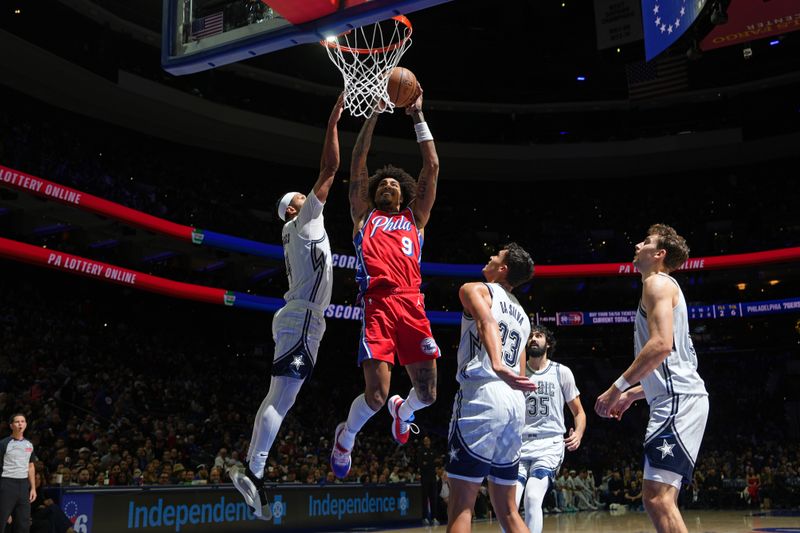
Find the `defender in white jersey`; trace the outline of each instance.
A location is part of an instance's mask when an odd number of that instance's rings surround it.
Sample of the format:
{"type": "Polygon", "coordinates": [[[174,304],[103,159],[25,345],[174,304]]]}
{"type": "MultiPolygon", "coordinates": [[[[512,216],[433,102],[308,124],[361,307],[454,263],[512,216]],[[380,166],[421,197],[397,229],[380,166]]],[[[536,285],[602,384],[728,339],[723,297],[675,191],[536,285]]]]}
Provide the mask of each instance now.
{"type": "Polygon", "coordinates": [[[316,362],[318,348],[326,327],[323,313],[330,303],[332,279],[332,262],[330,245],[324,225],[323,208],[339,164],[339,149],[337,125],[343,111],[343,97],[340,96],[329,118],[318,179],[308,196],[295,192],[286,193],[278,202],[277,215],[285,222],[282,232],[282,238],[289,288],[284,297],[286,304],[273,316],[272,329],[275,348],[270,387],[256,415],[245,470],[231,473],[232,481],[259,518],[269,520],[272,514],[263,490],[263,477],[269,451],[288,411],[293,405],[303,383],[309,376],[316,362]]]}
{"type": "Polygon", "coordinates": [[[482,272],[489,283],[469,283],[462,286],[459,293],[464,309],[458,356],[457,380],[461,386],[454,403],[450,427],[448,473],[450,492],[448,507],[448,531],[471,531],[471,513],[481,482],[488,477],[490,497],[498,519],[505,531],[518,532],[526,529],[514,504],[514,494],[519,458],[525,404],[522,391],[535,391],[535,384],[526,378],[523,371],[525,342],[530,332],[530,324],[525,311],[511,292],[513,288],[529,280],[533,273],[533,259],[518,245],[512,242],[491,259],[482,272]]]}
{"type": "Polygon", "coordinates": [[[683,264],[688,257],[689,250],[684,239],[669,226],[657,224],[649,228],[647,237],[637,245],[634,263],[643,278],[643,291],[636,317],[634,334],[635,360],[610,388],[597,399],[595,410],[600,416],[619,418],[635,400],[645,398],[650,406],[650,417],[645,438],[643,503],[658,532],[687,532],[677,504],[677,498],[682,480],[689,484],[705,428],[709,406],[707,390],[697,371],[698,361],[690,336],[686,302],[678,283],[668,274],[683,264]],[[638,382],[639,386],[629,387],[638,382]]]}
{"type": "Polygon", "coordinates": [[[516,503],[518,507],[524,492],[525,498],[525,522],[531,533],[542,532],[543,522],[542,503],[550,485],[554,482],[564,458],[564,450],[574,451],[578,449],[586,428],[586,419],[573,373],[568,367],[550,359],[555,351],[556,339],[549,329],[541,325],[532,325],[526,348],[526,376],[537,385],[535,392],[526,393],[525,423],[522,432],[522,444],[516,490],[516,503]],[[565,438],[566,429],[564,413],[565,406],[569,406],[575,425],[565,438]]]}

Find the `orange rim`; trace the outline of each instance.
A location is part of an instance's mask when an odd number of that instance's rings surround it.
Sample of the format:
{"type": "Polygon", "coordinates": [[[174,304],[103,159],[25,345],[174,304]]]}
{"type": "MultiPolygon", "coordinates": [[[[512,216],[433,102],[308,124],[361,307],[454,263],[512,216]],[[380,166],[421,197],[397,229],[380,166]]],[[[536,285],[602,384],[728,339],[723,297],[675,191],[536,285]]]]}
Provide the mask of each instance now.
{"type": "MultiPolygon", "coordinates": [[[[321,40],[320,44],[332,49],[336,49],[354,54],[366,54],[392,51],[400,47],[410,38],[413,31],[412,25],[409,19],[403,15],[398,15],[391,18],[405,25],[407,30],[405,36],[399,42],[380,48],[354,48],[347,46],[341,45],[336,41],[321,40]]],[[[352,29],[337,36],[337,38],[343,35],[350,33],[352,29]]]]}

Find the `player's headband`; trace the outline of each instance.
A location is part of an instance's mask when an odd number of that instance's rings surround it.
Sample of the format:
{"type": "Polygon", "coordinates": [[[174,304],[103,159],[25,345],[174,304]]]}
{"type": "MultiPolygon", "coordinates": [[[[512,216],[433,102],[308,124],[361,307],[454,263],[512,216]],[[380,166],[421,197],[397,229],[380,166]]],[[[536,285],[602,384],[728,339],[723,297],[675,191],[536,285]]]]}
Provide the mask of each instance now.
{"type": "Polygon", "coordinates": [[[286,211],[295,195],[300,194],[297,192],[289,192],[284,195],[281,199],[278,204],[278,215],[281,220],[284,221],[286,220],[286,211]]]}

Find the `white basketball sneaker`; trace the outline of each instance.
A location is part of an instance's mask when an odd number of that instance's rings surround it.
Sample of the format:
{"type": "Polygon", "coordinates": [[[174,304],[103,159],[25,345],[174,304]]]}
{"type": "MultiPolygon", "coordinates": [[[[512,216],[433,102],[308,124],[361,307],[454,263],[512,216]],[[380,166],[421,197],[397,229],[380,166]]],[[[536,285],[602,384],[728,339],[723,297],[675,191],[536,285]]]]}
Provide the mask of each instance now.
{"type": "Polygon", "coordinates": [[[244,470],[240,469],[231,469],[230,476],[233,484],[243,497],[248,506],[252,508],[255,516],[259,519],[267,521],[272,520],[272,509],[271,505],[267,499],[262,480],[256,477],[249,469],[249,465],[245,465],[244,470]]]}
{"type": "Polygon", "coordinates": [[[339,442],[339,437],[345,431],[346,422],[342,422],[336,427],[333,446],[330,459],[331,469],[338,479],[344,479],[349,473],[351,466],[351,454],[352,450],[344,448],[339,442]]]}

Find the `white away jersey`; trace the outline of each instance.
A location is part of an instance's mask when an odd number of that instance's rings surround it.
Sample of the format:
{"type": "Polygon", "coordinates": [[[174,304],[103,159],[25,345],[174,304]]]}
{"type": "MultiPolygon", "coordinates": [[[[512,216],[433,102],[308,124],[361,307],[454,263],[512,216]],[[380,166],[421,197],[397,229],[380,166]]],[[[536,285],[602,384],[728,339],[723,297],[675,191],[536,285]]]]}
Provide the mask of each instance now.
{"type": "Polygon", "coordinates": [[[576,385],[573,373],[568,367],[551,360],[544,370],[537,372],[533,372],[526,367],[529,379],[538,385],[535,392],[525,392],[526,400],[526,415],[523,435],[535,434],[538,439],[551,435],[563,435],[566,431],[564,416],[564,409],[566,403],[575,399],[580,393],[576,385]]]}
{"type": "Polygon", "coordinates": [[[283,226],[282,237],[289,289],[283,297],[287,302],[294,300],[303,300],[319,306],[323,310],[329,305],[331,297],[332,273],[332,262],[330,244],[324,227],[323,206],[312,191],[308,195],[306,200],[298,215],[283,226]]]}
{"type": "MultiPolygon", "coordinates": [[[[673,310],[673,339],[671,352],[661,365],[640,381],[649,405],[656,398],[667,395],[682,394],[707,395],[704,383],[697,372],[698,362],[690,334],[688,322],[688,312],[684,296],[676,280],[663,272],[657,275],[665,276],[678,287],[679,295],[678,303],[673,310]]],[[[641,301],[635,318],[634,335],[635,358],[639,354],[650,337],[646,311],[641,301]]]]}
{"type": "MultiPolygon", "coordinates": [[[[499,326],[502,348],[502,362],[517,373],[519,371],[520,357],[530,333],[530,323],[527,315],[515,297],[498,284],[492,283],[485,283],[492,297],[491,311],[499,326]]],[[[461,337],[458,350],[458,364],[457,381],[461,384],[477,383],[499,380],[492,367],[488,353],[482,344],[473,318],[464,313],[461,326],[461,337]]]]}

